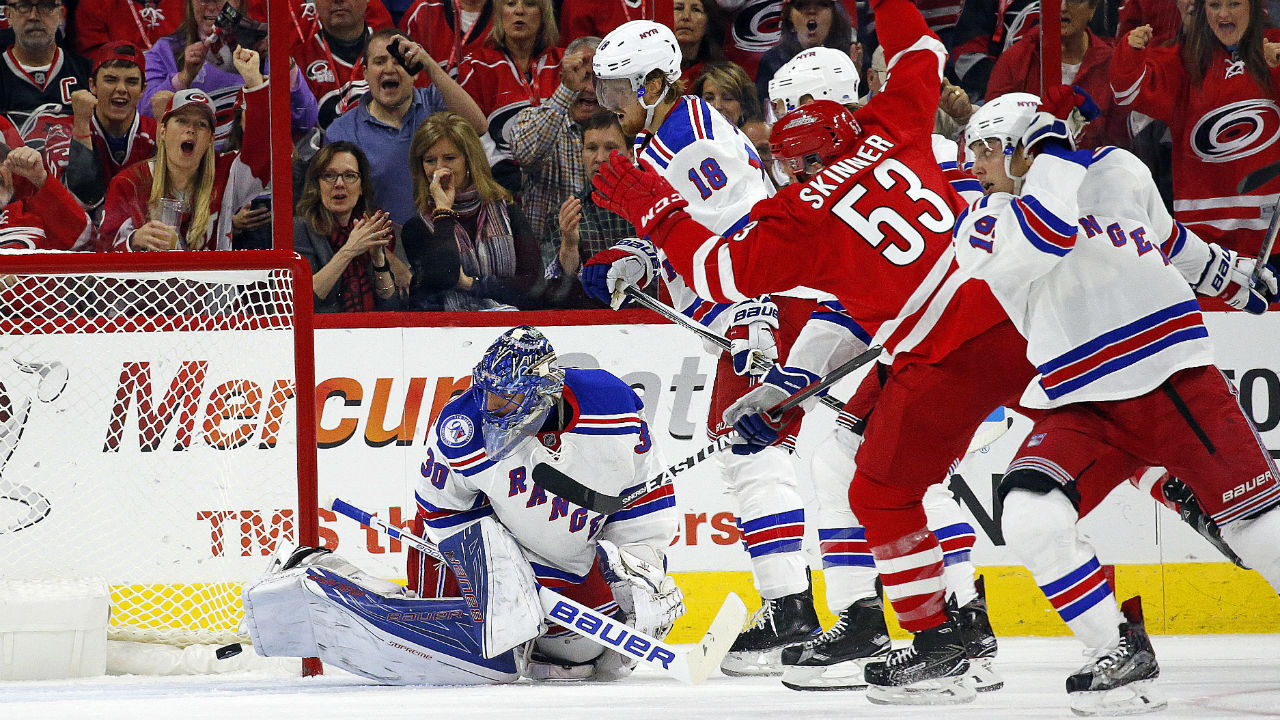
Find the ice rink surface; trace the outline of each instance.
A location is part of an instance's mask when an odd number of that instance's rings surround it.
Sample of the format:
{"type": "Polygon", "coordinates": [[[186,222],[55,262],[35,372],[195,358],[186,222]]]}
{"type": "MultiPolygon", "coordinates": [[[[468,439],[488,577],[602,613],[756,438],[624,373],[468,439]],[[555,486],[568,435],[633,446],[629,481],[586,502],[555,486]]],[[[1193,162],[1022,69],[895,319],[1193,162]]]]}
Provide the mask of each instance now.
{"type": "MultiPolygon", "coordinates": [[[[25,720],[29,718],[167,720],[293,718],[358,720],[362,718],[452,719],[457,718],[598,718],[602,720],[683,720],[694,718],[805,720],[816,718],[1071,718],[1063,688],[1064,678],[1082,664],[1079,644],[1071,638],[1002,638],[997,666],[1007,681],[1003,690],[982,694],[969,705],[933,707],[887,707],[870,704],[861,692],[798,692],[785,689],[776,678],[729,678],[716,673],[699,687],[688,687],[644,668],[621,683],[536,685],[524,681],[512,686],[465,688],[372,686],[359,677],[331,670],[324,677],[300,678],[283,670],[198,677],[105,677],[74,681],[0,682],[0,720],[25,720]]],[[[1280,718],[1280,634],[1267,635],[1156,636],[1152,638],[1162,669],[1159,688],[1169,701],[1168,709],[1149,718],[1280,718]]]]}

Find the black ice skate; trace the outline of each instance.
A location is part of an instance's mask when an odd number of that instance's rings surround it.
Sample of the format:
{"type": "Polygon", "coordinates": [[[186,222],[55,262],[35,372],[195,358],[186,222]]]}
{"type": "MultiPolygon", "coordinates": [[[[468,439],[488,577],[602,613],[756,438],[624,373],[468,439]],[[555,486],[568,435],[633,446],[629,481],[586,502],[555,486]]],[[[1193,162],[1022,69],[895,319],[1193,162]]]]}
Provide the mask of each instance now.
{"type": "Polygon", "coordinates": [[[967,657],[970,662],[969,678],[978,692],[986,692],[998,690],[1003,687],[1003,678],[992,666],[997,653],[997,641],[988,618],[984,579],[980,576],[975,583],[977,597],[962,607],[956,608],[954,599],[948,600],[948,610],[959,626],[964,643],[967,657]]]}
{"type": "Polygon", "coordinates": [[[866,662],[883,658],[889,653],[890,643],[882,604],[878,596],[859,600],[839,614],[836,623],[820,636],[785,648],[780,656],[783,668],[782,685],[795,690],[860,690],[866,687],[863,671],[866,662]]]}
{"type": "Polygon", "coordinates": [[[865,670],[868,701],[879,704],[956,704],[970,702],[977,696],[974,687],[966,681],[969,665],[960,628],[952,618],[941,625],[916,633],[911,646],[892,651],[886,660],[867,663],[865,670]]]}
{"type": "Polygon", "coordinates": [[[1066,679],[1066,686],[1072,711],[1081,716],[1142,714],[1164,709],[1168,702],[1153,693],[1152,686],[1159,673],[1159,667],[1143,624],[1140,598],[1136,596],[1122,603],[1121,610],[1127,621],[1119,625],[1119,645],[1102,651],[1088,664],[1066,679]]]}
{"type": "Polygon", "coordinates": [[[749,676],[776,675],[782,672],[781,654],[784,647],[803,642],[822,631],[813,604],[812,585],[806,590],[779,598],[764,600],[761,608],[751,617],[746,629],[742,631],[721,663],[721,671],[730,676],[749,676]]]}

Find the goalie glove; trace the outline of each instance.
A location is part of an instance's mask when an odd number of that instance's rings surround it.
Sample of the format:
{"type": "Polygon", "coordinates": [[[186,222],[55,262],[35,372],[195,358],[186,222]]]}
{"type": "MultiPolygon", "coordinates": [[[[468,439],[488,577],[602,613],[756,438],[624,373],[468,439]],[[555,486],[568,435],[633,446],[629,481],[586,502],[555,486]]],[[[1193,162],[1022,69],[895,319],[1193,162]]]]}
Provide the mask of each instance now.
{"type": "Polygon", "coordinates": [[[774,333],[778,326],[778,307],[769,299],[753,299],[735,304],[726,337],[730,342],[730,353],[734,372],[739,375],[762,376],[778,357],[774,333]]]}
{"type": "Polygon", "coordinates": [[[753,454],[778,442],[781,428],[789,424],[793,414],[799,412],[799,408],[790,409],[774,424],[763,412],[782,402],[819,378],[803,369],[775,365],[766,375],[762,383],[741,397],[723,412],[722,421],[724,425],[732,425],[738,433],[738,438],[731,447],[733,453],[741,455],[753,454]]]}
{"type": "Polygon", "coordinates": [[[1252,283],[1252,276],[1257,262],[1255,258],[1241,257],[1235,252],[1225,249],[1214,243],[1208,243],[1210,255],[1198,281],[1193,285],[1197,293],[1217,297],[1232,307],[1253,314],[1261,314],[1266,311],[1269,303],[1276,300],[1278,294],[1277,277],[1270,267],[1263,266],[1256,288],[1252,283]]]}
{"type": "Polygon", "coordinates": [[[683,594],[673,578],[665,573],[665,560],[657,550],[644,543],[628,543],[620,547],[604,539],[598,541],[597,550],[602,575],[611,587],[615,600],[626,614],[633,627],[658,639],[664,639],[673,627],[675,621],[685,613],[683,594]]]}
{"type": "Polygon", "coordinates": [[[625,238],[608,249],[597,253],[587,260],[582,269],[580,279],[584,289],[588,295],[616,309],[623,303],[625,288],[630,285],[642,288],[658,276],[659,263],[656,251],[651,243],[637,238],[625,238]]]}
{"type": "Polygon", "coordinates": [[[674,213],[687,207],[688,203],[665,178],[643,162],[638,166],[615,150],[607,162],[602,164],[592,181],[594,188],[593,199],[598,205],[619,215],[633,224],[642,237],[651,236],[655,228],[674,213]]]}

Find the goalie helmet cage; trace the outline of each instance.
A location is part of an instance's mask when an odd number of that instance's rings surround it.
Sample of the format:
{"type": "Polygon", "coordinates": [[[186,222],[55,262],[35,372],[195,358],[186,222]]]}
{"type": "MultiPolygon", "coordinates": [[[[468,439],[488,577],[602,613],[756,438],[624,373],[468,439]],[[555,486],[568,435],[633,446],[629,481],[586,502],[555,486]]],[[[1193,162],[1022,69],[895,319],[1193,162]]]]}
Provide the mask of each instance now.
{"type": "MultiPolygon", "coordinates": [[[[194,253],[4,253],[0,258],[0,578],[42,580],[102,576],[111,589],[110,638],[178,645],[241,642],[241,584],[262,572],[279,549],[286,551],[295,543],[318,544],[311,268],[291,251],[194,253]]],[[[318,661],[305,661],[304,673],[319,672],[318,661]]]]}

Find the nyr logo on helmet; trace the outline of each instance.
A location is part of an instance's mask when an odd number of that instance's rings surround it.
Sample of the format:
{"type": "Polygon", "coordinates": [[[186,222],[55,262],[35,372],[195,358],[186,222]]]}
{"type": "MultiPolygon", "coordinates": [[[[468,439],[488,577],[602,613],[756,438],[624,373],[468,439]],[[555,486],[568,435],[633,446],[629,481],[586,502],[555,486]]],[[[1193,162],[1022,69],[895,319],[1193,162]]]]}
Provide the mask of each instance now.
{"type": "Polygon", "coordinates": [[[455,448],[465,446],[474,436],[474,424],[468,416],[461,414],[454,414],[445,419],[440,425],[440,439],[446,446],[455,448]]]}
{"type": "Polygon", "coordinates": [[[764,53],[779,42],[780,37],[781,7],[781,0],[747,0],[735,16],[732,28],[732,38],[735,45],[743,51],[755,53],[764,53]]]}
{"type": "Polygon", "coordinates": [[[1230,162],[1253,155],[1271,146],[1280,138],[1280,109],[1273,101],[1262,99],[1250,99],[1227,104],[1208,113],[1199,119],[1194,126],[1190,135],[1190,143],[1193,151],[1201,161],[1215,163],[1230,162]]]}

